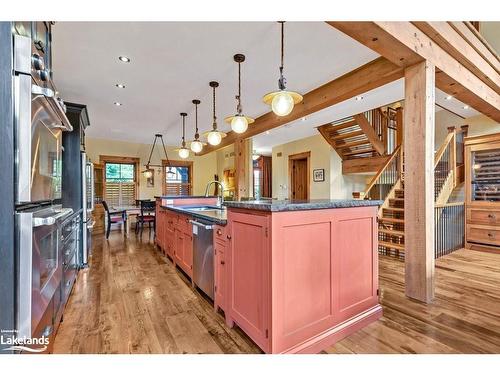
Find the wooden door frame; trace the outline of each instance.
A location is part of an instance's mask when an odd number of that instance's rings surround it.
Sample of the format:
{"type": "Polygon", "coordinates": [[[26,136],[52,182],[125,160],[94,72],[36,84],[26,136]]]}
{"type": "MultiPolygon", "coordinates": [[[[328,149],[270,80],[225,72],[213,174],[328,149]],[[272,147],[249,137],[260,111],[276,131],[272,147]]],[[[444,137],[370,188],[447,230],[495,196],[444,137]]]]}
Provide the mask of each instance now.
{"type": "Polygon", "coordinates": [[[295,154],[288,155],[288,187],[289,185],[288,194],[288,198],[292,200],[292,188],[291,190],[292,182],[292,161],[299,159],[306,159],[307,167],[307,199],[310,199],[311,191],[311,178],[310,174],[311,170],[310,165],[310,161],[311,151],[308,151],[299,153],[295,154]]]}

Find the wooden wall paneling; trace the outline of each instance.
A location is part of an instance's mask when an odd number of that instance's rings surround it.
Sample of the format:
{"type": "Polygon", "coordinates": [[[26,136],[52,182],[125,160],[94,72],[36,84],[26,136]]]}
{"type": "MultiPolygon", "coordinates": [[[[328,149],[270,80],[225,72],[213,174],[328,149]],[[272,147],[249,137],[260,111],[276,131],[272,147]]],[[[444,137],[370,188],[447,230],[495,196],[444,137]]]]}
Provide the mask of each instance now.
{"type": "Polygon", "coordinates": [[[248,138],[259,134],[323,109],[399,79],[403,77],[403,69],[397,65],[384,58],[378,58],[327,83],[305,94],[302,102],[296,105],[291,113],[287,116],[282,117],[276,116],[273,112],[269,112],[257,118],[244,134],[240,135],[231,131],[222,141],[218,146],[206,146],[200,155],[205,154],[232,144],[239,138],[248,138]]]}
{"type": "Polygon", "coordinates": [[[407,296],[427,303],[433,299],[434,295],[434,141],[435,66],[429,62],[424,61],[405,69],[404,145],[405,155],[405,180],[404,184],[405,196],[405,291],[407,296]]]}

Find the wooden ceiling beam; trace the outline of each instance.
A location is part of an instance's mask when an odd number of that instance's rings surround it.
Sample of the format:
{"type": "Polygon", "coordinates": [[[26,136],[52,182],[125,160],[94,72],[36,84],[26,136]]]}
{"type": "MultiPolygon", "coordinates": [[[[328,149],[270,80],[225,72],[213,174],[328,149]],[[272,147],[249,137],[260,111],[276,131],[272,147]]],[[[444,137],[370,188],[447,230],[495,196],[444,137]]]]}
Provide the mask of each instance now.
{"type": "Polygon", "coordinates": [[[403,77],[404,73],[402,68],[382,57],[374,60],[305,94],[303,101],[295,106],[293,110],[289,115],[282,117],[276,116],[273,112],[269,112],[257,118],[253,124],[249,125],[248,129],[244,134],[240,134],[230,131],[220,144],[216,146],[207,145],[199,155],[203,155],[234,143],[236,140],[248,138],[262,133],[321,110],[386,84],[394,81],[403,77]]]}
{"type": "Polygon", "coordinates": [[[410,22],[335,22],[327,22],[335,28],[382,55],[390,61],[402,67],[408,67],[424,60],[432,62],[436,67],[436,86],[440,89],[453,96],[496,121],[500,122],[500,95],[472,72],[465,67],[423,32],[410,22]]]}

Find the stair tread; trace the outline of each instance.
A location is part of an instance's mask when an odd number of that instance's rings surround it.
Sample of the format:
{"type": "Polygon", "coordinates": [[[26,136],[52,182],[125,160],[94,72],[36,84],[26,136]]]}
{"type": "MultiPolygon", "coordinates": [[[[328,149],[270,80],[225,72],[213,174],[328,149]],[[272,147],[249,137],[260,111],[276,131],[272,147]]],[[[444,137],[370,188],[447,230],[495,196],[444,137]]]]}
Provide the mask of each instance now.
{"type": "Polygon", "coordinates": [[[336,140],[349,138],[361,135],[364,135],[364,132],[361,130],[357,131],[349,132],[331,137],[332,140],[336,140]]]}
{"type": "Polygon", "coordinates": [[[389,210],[401,212],[404,212],[404,208],[398,207],[384,207],[383,210],[389,210]]]}
{"type": "Polygon", "coordinates": [[[347,156],[358,155],[368,153],[372,153],[376,151],[372,148],[365,148],[367,149],[363,149],[346,152],[342,153],[342,156],[347,156]]]}
{"type": "Polygon", "coordinates": [[[340,130],[351,127],[357,125],[358,125],[356,120],[352,119],[353,120],[350,120],[340,124],[331,125],[331,129],[334,130],[340,130]]]}
{"type": "Polygon", "coordinates": [[[367,138],[362,140],[349,142],[346,142],[342,144],[337,144],[336,147],[338,149],[343,149],[358,146],[365,144],[370,144],[367,138]]]}
{"type": "Polygon", "coordinates": [[[404,224],[404,219],[398,219],[386,217],[382,217],[378,220],[380,221],[396,223],[400,223],[404,224]]]}
{"type": "Polygon", "coordinates": [[[404,231],[399,231],[391,229],[379,228],[379,232],[380,232],[391,235],[398,236],[404,236],[404,231]]]}
{"type": "Polygon", "coordinates": [[[390,242],[382,241],[378,241],[379,245],[386,247],[393,248],[400,250],[404,250],[405,248],[403,244],[398,244],[390,242]]]}

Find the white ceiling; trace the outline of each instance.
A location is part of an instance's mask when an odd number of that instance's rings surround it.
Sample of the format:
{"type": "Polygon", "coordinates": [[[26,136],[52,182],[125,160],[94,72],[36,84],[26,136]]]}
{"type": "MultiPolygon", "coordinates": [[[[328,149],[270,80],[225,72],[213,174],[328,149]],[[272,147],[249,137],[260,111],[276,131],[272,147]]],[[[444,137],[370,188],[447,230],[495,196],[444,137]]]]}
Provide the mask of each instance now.
{"type": "MultiPolygon", "coordinates": [[[[234,53],[244,53],[248,59],[242,65],[242,93],[244,113],[255,118],[270,110],[261,100],[263,95],[277,88],[278,70],[280,54],[278,24],[274,22],[205,23],[201,22],[123,22],[87,23],[59,22],[54,26],[54,80],[64,100],[87,104],[91,123],[88,136],[150,143],[155,132],[164,133],[167,144],[178,144],[180,136],[180,112],[188,112],[188,136],[192,138],[194,125],[192,99],[199,98],[202,102],[199,109],[199,129],[208,130],[211,126],[211,90],[208,84],[210,80],[219,80],[217,115],[221,129],[229,130],[229,126],[223,123],[223,117],[234,114],[236,105],[234,98],[237,88],[237,66],[233,59],[234,53]],[[122,63],[117,59],[121,54],[130,57],[131,63],[122,63]],[[116,89],[115,83],[125,83],[126,89],[116,89]],[[121,107],[113,106],[115,100],[124,103],[121,107]]],[[[288,88],[305,93],[377,57],[377,54],[322,22],[287,22],[285,26],[285,75],[288,80],[288,88]]]]}
{"type": "MultiPolygon", "coordinates": [[[[248,59],[242,65],[242,95],[245,114],[256,118],[270,110],[261,100],[263,94],[276,89],[279,63],[279,28],[276,22],[87,22],[57,22],[54,28],[54,79],[63,99],[87,105],[91,124],[87,134],[92,137],[147,143],[152,141],[154,133],[163,133],[167,144],[178,145],[181,137],[180,112],[188,112],[187,138],[192,139],[194,131],[194,110],[191,100],[197,98],[202,102],[199,108],[199,127],[201,132],[211,128],[211,89],[207,83],[216,79],[220,84],[217,94],[217,113],[219,128],[228,131],[230,127],[222,121],[224,117],[234,114],[236,105],[234,98],[237,88],[237,66],[231,58],[236,53],[244,53],[248,59]],[[117,58],[122,55],[130,57],[131,63],[122,63],[117,58]],[[125,83],[126,89],[115,88],[116,83],[125,83]],[[124,104],[119,107],[114,105],[115,100],[124,104]]],[[[285,75],[288,81],[288,88],[305,93],[378,57],[374,52],[322,22],[286,22],[285,27],[285,75]]],[[[325,123],[399,100],[403,98],[403,81],[399,80],[365,94],[362,101],[348,100],[265,134],[254,137],[255,149],[268,154],[273,146],[316,134],[316,127],[325,123]]],[[[445,100],[446,95],[438,90],[435,97],[438,103],[465,117],[477,114],[473,109],[463,110],[463,104],[455,100],[445,100]]]]}

